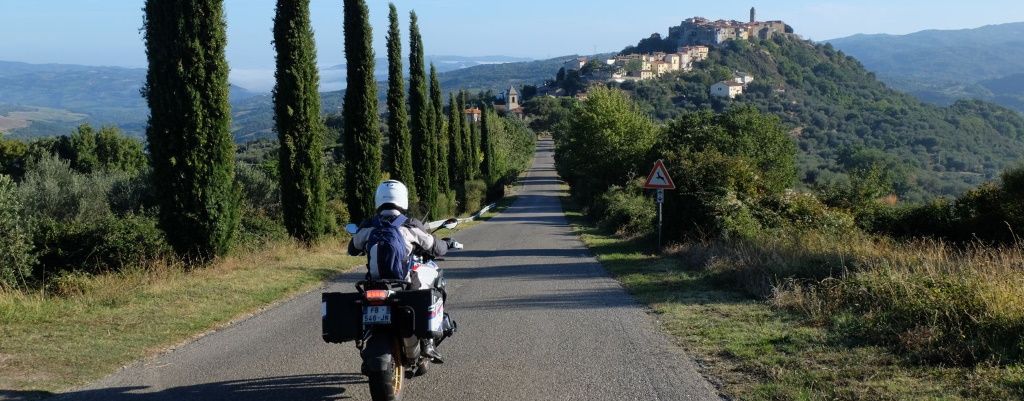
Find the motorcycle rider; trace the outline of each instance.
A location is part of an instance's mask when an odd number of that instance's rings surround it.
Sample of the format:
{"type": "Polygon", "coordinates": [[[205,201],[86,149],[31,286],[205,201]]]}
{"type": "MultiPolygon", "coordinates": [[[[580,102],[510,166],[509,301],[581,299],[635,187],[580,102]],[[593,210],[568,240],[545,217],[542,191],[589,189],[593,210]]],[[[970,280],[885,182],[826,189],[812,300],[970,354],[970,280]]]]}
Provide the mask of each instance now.
{"type": "MultiPolygon", "coordinates": [[[[378,214],[362,223],[350,242],[348,251],[350,255],[357,256],[365,252],[370,253],[373,249],[367,249],[368,243],[377,227],[392,223],[397,219],[406,214],[409,206],[407,186],[393,179],[381,183],[375,191],[375,205],[378,214]]],[[[425,225],[419,220],[407,217],[398,229],[409,253],[403,260],[408,262],[414,254],[431,259],[444,256],[450,247],[454,247],[454,241],[448,238],[440,239],[431,234],[425,225]]],[[[371,279],[386,278],[408,280],[412,282],[413,289],[437,288],[444,294],[444,283],[439,267],[432,261],[412,266],[407,277],[387,277],[391,272],[374,264],[374,255],[370,255],[369,274],[371,279]]],[[[437,352],[432,339],[421,339],[421,354],[435,363],[443,363],[442,356],[437,352]]]]}

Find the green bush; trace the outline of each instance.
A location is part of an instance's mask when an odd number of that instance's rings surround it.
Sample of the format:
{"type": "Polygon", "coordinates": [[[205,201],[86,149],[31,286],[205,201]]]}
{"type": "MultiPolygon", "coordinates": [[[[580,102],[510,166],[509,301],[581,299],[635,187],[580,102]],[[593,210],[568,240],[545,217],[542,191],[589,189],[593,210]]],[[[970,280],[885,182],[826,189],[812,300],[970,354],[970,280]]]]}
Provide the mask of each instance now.
{"type": "Polygon", "coordinates": [[[116,271],[166,257],[170,251],[162,231],[158,229],[156,219],[152,216],[129,214],[122,216],[107,215],[86,221],[61,222],[53,219],[42,219],[38,221],[35,237],[35,242],[39,252],[39,263],[35,272],[35,276],[45,281],[64,272],[72,271],[90,273],[98,273],[116,271]]]}
{"type": "Polygon", "coordinates": [[[778,195],[765,198],[761,203],[761,207],[758,218],[769,227],[782,229],[793,228],[804,230],[814,230],[829,234],[840,234],[857,229],[854,216],[844,210],[827,207],[815,194],[790,190],[778,195]]]}
{"type": "Polygon", "coordinates": [[[271,241],[278,240],[282,240],[288,238],[288,234],[283,224],[283,221],[280,216],[271,216],[266,214],[259,210],[251,209],[247,207],[243,209],[240,223],[236,237],[241,245],[249,247],[256,247],[271,241]]]}
{"type": "Polygon", "coordinates": [[[444,193],[439,193],[438,197],[437,197],[433,206],[433,219],[445,219],[457,215],[457,200],[455,191],[449,191],[444,193]]]}
{"type": "Polygon", "coordinates": [[[653,232],[655,221],[657,215],[654,200],[643,195],[639,182],[634,182],[626,187],[612,186],[601,198],[600,204],[602,211],[596,215],[600,215],[599,225],[603,230],[625,237],[631,237],[647,235],[653,232]]]}
{"type": "Polygon", "coordinates": [[[465,203],[462,207],[463,212],[468,214],[473,213],[481,209],[486,199],[487,191],[487,186],[485,182],[481,180],[474,180],[465,182],[465,203]]]}
{"type": "Polygon", "coordinates": [[[279,216],[281,213],[280,189],[278,181],[267,174],[263,169],[249,165],[239,164],[236,169],[236,174],[235,178],[242,188],[243,201],[249,208],[257,210],[269,216],[279,216]]]}
{"type": "Polygon", "coordinates": [[[1020,232],[1024,231],[1024,168],[1016,168],[1005,171],[1000,183],[987,183],[968,191],[955,200],[937,199],[920,205],[891,207],[879,206],[867,213],[859,215],[859,224],[869,231],[904,237],[936,237],[952,241],[967,242],[979,240],[1012,243],[1019,241],[1020,232]]]}
{"type": "Polygon", "coordinates": [[[352,223],[347,207],[342,200],[336,199],[332,199],[327,202],[328,217],[332,224],[331,231],[335,232],[342,231],[347,224],[352,223]]]}
{"type": "Polygon", "coordinates": [[[649,159],[664,159],[671,175],[675,178],[678,189],[667,193],[665,207],[666,235],[672,239],[690,236],[728,238],[751,238],[772,222],[763,220],[767,216],[762,209],[764,200],[781,195],[795,180],[795,147],[776,116],[762,114],[753,108],[741,107],[732,109],[723,114],[715,114],[709,111],[687,113],[669,124],[650,153],[649,159]]]}
{"type": "Polygon", "coordinates": [[[17,286],[31,275],[32,267],[36,260],[33,250],[31,239],[31,226],[22,216],[22,205],[17,195],[15,185],[9,176],[0,175],[0,288],[9,288],[17,286]]]}
{"type": "Polygon", "coordinates": [[[39,261],[34,270],[34,275],[44,281],[64,271],[80,271],[90,273],[110,271],[164,257],[168,249],[164,235],[157,227],[155,218],[143,213],[144,207],[137,202],[148,196],[148,187],[137,174],[113,172],[78,173],[71,169],[70,162],[50,155],[42,157],[31,165],[18,189],[19,200],[26,206],[22,214],[33,226],[32,237],[39,261]]]}
{"type": "Polygon", "coordinates": [[[26,215],[31,219],[46,219],[66,223],[88,221],[102,218],[111,212],[107,199],[107,194],[118,178],[112,175],[102,174],[79,174],[72,170],[68,161],[59,159],[53,155],[41,158],[32,164],[18,189],[22,204],[26,205],[26,215]]]}

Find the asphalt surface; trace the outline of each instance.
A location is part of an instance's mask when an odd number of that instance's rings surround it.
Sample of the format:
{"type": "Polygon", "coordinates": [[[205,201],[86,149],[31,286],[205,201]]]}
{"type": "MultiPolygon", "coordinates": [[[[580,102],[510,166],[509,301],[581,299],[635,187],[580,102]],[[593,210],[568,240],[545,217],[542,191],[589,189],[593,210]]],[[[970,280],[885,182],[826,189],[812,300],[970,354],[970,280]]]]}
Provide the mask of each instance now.
{"type": "MultiPolygon", "coordinates": [[[[612,280],[573,233],[562,214],[559,198],[563,191],[553,166],[551,141],[542,141],[532,168],[513,206],[489,221],[459,232],[455,238],[466,244],[466,250],[450,254],[442,263],[449,285],[449,311],[459,324],[459,333],[439,347],[447,363],[435,366],[424,376],[406,381],[403,400],[719,400],[716,390],[696,370],[689,357],[671,343],[648,312],[612,280]]],[[[319,290],[301,296],[151,360],[139,362],[89,386],[57,397],[64,400],[148,401],[159,400],[370,400],[365,378],[359,374],[361,361],[353,344],[333,345],[321,341],[319,290]]],[[[327,284],[331,291],[349,291],[362,273],[352,273],[327,284]]]]}

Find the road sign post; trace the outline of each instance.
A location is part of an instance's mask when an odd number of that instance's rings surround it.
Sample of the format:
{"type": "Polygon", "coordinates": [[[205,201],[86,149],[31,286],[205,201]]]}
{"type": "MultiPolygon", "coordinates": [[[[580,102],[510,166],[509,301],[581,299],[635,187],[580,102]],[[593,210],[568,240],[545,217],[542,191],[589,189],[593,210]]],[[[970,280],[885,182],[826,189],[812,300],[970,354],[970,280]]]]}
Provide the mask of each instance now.
{"type": "Polygon", "coordinates": [[[657,217],[657,246],[656,250],[659,254],[662,250],[662,233],[663,215],[664,189],[675,189],[675,185],[670,176],[662,160],[657,160],[644,185],[644,189],[656,189],[657,217]]]}
{"type": "Polygon", "coordinates": [[[662,249],[662,229],[663,213],[664,189],[657,189],[656,202],[657,200],[657,224],[658,228],[657,241],[657,252],[660,253],[662,249]]]}

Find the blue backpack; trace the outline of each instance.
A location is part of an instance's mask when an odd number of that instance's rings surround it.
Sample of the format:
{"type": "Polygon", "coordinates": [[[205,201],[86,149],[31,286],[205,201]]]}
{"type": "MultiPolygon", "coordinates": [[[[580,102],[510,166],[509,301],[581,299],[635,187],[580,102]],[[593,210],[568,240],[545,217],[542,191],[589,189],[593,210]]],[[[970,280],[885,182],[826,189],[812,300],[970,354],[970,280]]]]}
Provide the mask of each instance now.
{"type": "Polygon", "coordinates": [[[380,216],[376,216],[371,220],[370,225],[373,229],[366,244],[368,259],[368,267],[370,271],[371,278],[404,280],[408,276],[410,269],[409,250],[399,230],[408,219],[405,215],[400,215],[389,222],[380,216]]]}

